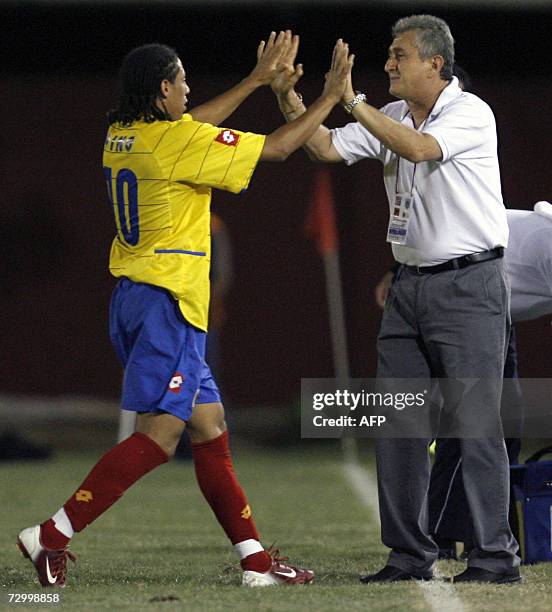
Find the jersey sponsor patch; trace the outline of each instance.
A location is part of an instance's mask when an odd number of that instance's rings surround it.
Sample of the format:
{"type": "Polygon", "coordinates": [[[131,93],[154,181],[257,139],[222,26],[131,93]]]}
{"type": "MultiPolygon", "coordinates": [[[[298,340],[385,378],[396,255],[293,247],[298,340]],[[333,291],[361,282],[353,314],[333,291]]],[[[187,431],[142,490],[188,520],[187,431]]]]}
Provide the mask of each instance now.
{"type": "Polygon", "coordinates": [[[227,129],[221,131],[215,139],[215,141],[229,146],[237,146],[239,139],[239,135],[231,130],[227,129]]]}
{"type": "Polygon", "coordinates": [[[180,372],[175,372],[172,377],[169,383],[168,388],[171,392],[175,394],[179,394],[185,378],[180,372]]]}

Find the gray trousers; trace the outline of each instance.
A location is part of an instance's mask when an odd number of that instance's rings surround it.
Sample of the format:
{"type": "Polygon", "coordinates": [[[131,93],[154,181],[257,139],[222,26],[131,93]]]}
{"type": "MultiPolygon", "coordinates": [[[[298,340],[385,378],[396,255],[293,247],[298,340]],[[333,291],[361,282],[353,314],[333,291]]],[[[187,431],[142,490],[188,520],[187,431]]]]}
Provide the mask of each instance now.
{"type": "MultiPolygon", "coordinates": [[[[460,411],[479,411],[488,421],[499,420],[501,383],[509,325],[509,290],[502,258],[460,269],[433,274],[421,274],[401,266],[389,293],[378,338],[378,379],[404,378],[487,379],[496,381],[495,391],[483,398],[461,398],[456,407],[460,411]]],[[[437,557],[438,549],[428,532],[428,493],[430,470],[428,448],[429,438],[389,438],[377,440],[376,447],[382,540],[391,550],[388,563],[410,573],[428,573],[437,557]]],[[[518,548],[508,522],[509,490],[509,466],[503,437],[465,437],[460,440],[464,486],[473,521],[475,545],[467,560],[469,566],[500,572],[519,565],[518,548]]]]}

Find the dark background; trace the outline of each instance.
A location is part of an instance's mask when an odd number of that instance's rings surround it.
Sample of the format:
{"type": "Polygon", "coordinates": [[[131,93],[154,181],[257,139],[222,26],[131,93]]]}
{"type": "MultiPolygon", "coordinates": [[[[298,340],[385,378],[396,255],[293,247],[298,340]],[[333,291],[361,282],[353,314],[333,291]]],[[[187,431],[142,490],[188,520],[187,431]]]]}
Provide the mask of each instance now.
{"type": "MultiPolygon", "coordinates": [[[[187,3],[45,3],[13,2],[0,5],[1,83],[0,260],[2,341],[0,392],[53,395],[71,393],[117,398],[121,371],[108,341],[107,316],[110,293],[114,283],[107,270],[109,248],[114,229],[101,170],[101,150],[106,128],[105,113],[116,100],[116,74],[123,55],[134,46],[155,41],[167,43],[179,51],[191,85],[190,108],[229,87],[252,70],[258,41],[274,29],[291,28],[302,36],[300,55],[306,74],[298,88],[310,102],[320,91],[335,39],[343,36],[356,54],[354,83],[377,106],[389,101],[383,69],[392,22],[409,13],[431,12],[447,20],[456,39],[457,60],[473,76],[475,91],[491,105],[497,117],[505,203],[514,208],[532,208],[534,201],[552,198],[550,44],[552,9],[504,9],[496,7],[466,11],[421,4],[377,5],[373,3],[295,4],[278,3],[206,5],[187,3]]],[[[300,378],[332,376],[332,364],[323,269],[314,245],[305,238],[304,224],[317,168],[299,151],[284,164],[260,164],[246,196],[214,193],[213,208],[225,219],[233,239],[236,277],[229,298],[227,324],[223,334],[224,373],[221,382],[229,399],[242,404],[284,402],[298,395],[300,378]]],[[[340,165],[330,167],[336,194],[351,370],[354,376],[375,375],[375,343],[380,314],[373,300],[373,288],[392,260],[385,238],[387,210],[379,163],[366,161],[349,168],[340,165]]],[[[549,320],[520,324],[518,334],[522,376],[551,377],[549,320]]],[[[282,121],[269,89],[254,93],[225,125],[267,134],[282,121]]],[[[331,127],[345,124],[348,118],[337,108],[326,122],[331,127]]]]}

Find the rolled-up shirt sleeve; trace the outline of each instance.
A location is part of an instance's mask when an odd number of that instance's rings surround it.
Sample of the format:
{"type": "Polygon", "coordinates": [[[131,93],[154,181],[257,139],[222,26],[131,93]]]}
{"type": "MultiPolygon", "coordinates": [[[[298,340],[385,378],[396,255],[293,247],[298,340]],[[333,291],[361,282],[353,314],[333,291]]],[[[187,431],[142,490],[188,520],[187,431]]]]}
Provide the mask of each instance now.
{"type": "Polygon", "coordinates": [[[343,127],[330,130],[333,145],[347,165],[351,165],[362,159],[369,158],[383,160],[384,152],[383,147],[380,141],[358,122],[350,123],[343,127]]]}
{"type": "Polygon", "coordinates": [[[459,97],[458,102],[447,105],[422,131],[434,137],[440,146],[442,153],[441,163],[445,162],[454,157],[462,156],[466,158],[475,157],[481,157],[485,150],[490,154],[496,155],[496,126],[494,116],[489,106],[479,99],[463,100],[459,97]]]}

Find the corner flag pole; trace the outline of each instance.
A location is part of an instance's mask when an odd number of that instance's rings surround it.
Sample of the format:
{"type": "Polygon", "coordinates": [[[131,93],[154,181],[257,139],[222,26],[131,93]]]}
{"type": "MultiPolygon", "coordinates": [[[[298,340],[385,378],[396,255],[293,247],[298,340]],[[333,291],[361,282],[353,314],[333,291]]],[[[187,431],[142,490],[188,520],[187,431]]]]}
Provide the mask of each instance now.
{"type": "MultiPolygon", "coordinates": [[[[328,307],[330,331],[335,377],[340,385],[347,386],[350,376],[342,286],[339,258],[339,244],[335,213],[334,199],[330,172],[328,168],[323,168],[318,171],[315,181],[314,196],[307,217],[305,227],[308,236],[315,240],[319,254],[323,260],[326,284],[326,292],[328,307]]],[[[352,438],[341,437],[342,448],[346,461],[356,460],[356,441],[352,438]]]]}

